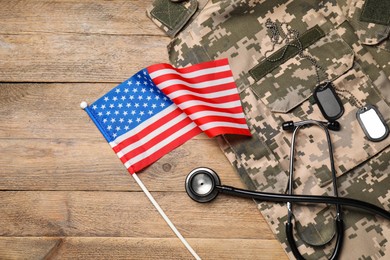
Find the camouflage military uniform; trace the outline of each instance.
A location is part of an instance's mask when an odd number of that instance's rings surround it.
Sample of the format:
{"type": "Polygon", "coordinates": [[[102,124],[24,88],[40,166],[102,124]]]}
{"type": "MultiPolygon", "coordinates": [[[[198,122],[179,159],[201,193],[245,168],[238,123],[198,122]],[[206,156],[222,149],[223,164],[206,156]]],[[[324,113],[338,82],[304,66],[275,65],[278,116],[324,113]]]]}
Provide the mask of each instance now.
{"type": "MultiPolygon", "coordinates": [[[[364,200],[390,210],[390,137],[380,142],[371,142],[365,136],[356,119],[357,105],[351,96],[355,97],[363,104],[373,104],[379,109],[388,125],[390,120],[390,0],[275,0],[246,1],[230,0],[198,1],[190,0],[180,4],[164,0],[157,0],[148,11],[148,15],[173,38],[168,48],[171,63],[178,67],[224,57],[228,58],[238,87],[248,123],[253,134],[252,138],[237,136],[224,136],[219,138],[220,146],[249,188],[261,191],[284,193],[287,185],[291,133],[284,132],[281,128],[282,122],[290,120],[297,121],[308,119],[325,120],[310,96],[316,84],[316,74],[312,63],[294,54],[270,65],[265,56],[272,58],[282,46],[277,46],[273,54],[268,52],[272,47],[269,32],[265,26],[267,19],[287,24],[299,31],[305,53],[315,58],[326,71],[328,77],[339,91],[345,110],[339,121],[342,127],[340,132],[331,132],[340,196],[364,200]]],[[[326,137],[320,128],[312,127],[300,131],[297,143],[297,153],[295,165],[295,194],[333,195],[326,137]]],[[[369,259],[390,258],[390,223],[380,217],[344,207],[345,235],[341,259],[369,259]]],[[[336,211],[332,206],[295,204],[294,209],[297,246],[305,258],[318,259],[329,257],[335,242],[327,243],[334,233],[333,219],[336,211]],[[318,248],[307,245],[317,245],[327,244],[318,248]]],[[[287,243],[284,229],[287,213],[285,204],[258,203],[258,207],[290,258],[294,258],[287,243]]]]}

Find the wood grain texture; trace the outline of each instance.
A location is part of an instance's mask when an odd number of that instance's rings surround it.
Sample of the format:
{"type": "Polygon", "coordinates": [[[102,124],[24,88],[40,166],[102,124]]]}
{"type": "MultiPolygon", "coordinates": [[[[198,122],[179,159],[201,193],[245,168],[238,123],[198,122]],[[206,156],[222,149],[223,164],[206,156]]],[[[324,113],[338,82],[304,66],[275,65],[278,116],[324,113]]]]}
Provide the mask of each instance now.
{"type": "Polygon", "coordinates": [[[166,37],[158,36],[141,36],[135,35],[131,36],[95,35],[63,34],[54,35],[50,34],[38,34],[28,35],[21,34],[17,35],[0,35],[0,45],[5,47],[0,48],[0,55],[5,62],[0,63],[0,79],[4,82],[114,82],[123,81],[141,69],[155,63],[167,62],[167,58],[162,59],[161,53],[166,53],[166,45],[170,42],[166,37]]]}
{"type": "MultiPolygon", "coordinates": [[[[191,259],[191,256],[151,205],[79,104],[84,100],[90,103],[141,69],[152,64],[168,61],[166,46],[170,41],[146,16],[145,11],[152,1],[54,0],[0,0],[0,100],[0,259],[191,259]]],[[[213,203],[199,204],[191,200],[184,192],[184,181],[188,172],[197,166],[207,166],[216,170],[225,184],[245,188],[219,148],[216,141],[201,134],[168,154],[138,174],[179,230],[203,259],[287,259],[253,201],[220,195],[213,203]]]]}
{"type": "Polygon", "coordinates": [[[0,21],[0,34],[50,34],[54,35],[63,34],[72,34],[89,35],[96,34],[119,35],[151,35],[164,36],[164,33],[155,26],[145,15],[146,9],[153,1],[135,0],[130,1],[124,0],[107,1],[85,0],[81,1],[75,0],[28,0],[21,1],[9,0],[1,0],[0,16],[3,18],[0,21]]]}
{"type": "Polygon", "coordinates": [[[167,55],[160,55],[166,52],[166,46],[170,41],[145,15],[146,8],[152,1],[48,1],[24,1],[2,0],[0,11],[0,57],[4,62],[0,62],[0,81],[7,82],[117,82],[130,76],[140,69],[157,62],[168,62],[167,55]]]}
{"type": "MultiPolygon", "coordinates": [[[[31,141],[24,139],[3,139],[0,143],[0,149],[7,152],[0,157],[2,168],[0,172],[0,190],[75,190],[136,191],[140,190],[116,155],[102,137],[96,140],[54,139],[35,139],[31,141]]],[[[229,184],[237,183],[244,188],[238,177],[233,171],[214,140],[191,140],[168,154],[152,165],[138,174],[150,191],[183,191],[185,177],[192,169],[203,165],[214,169],[220,173],[220,177],[224,179],[224,183],[229,184]],[[210,153],[199,152],[206,150],[210,153]],[[195,145],[196,150],[192,149],[195,145]]],[[[86,121],[86,124],[93,124],[86,121]]]]}
{"type": "MultiPolygon", "coordinates": [[[[0,192],[0,197],[4,205],[0,210],[2,217],[0,224],[0,236],[106,236],[129,237],[174,237],[174,235],[154,208],[148,201],[145,195],[141,192],[52,192],[46,191],[24,192],[0,192]]],[[[273,237],[258,211],[253,210],[253,201],[238,198],[230,198],[222,196],[212,203],[208,204],[199,204],[193,201],[183,192],[154,192],[153,195],[160,205],[185,237],[198,238],[243,238],[272,239],[273,237]]]]}
{"type": "MultiPolygon", "coordinates": [[[[129,238],[107,237],[24,237],[3,238],[0,238],[0,254],[7,259],[42,259],[41,256],[45,259],[191,259],[191,255],[187,252],[182,244],[175,238],[129,238]],[[35,250],[29,251],[32,247],[35,250]]],[[[279,250],[280,246],[276,241],[265,240],[261,239],[187,239],[203,259],[285,259],[284,253],[279,250]]]]}

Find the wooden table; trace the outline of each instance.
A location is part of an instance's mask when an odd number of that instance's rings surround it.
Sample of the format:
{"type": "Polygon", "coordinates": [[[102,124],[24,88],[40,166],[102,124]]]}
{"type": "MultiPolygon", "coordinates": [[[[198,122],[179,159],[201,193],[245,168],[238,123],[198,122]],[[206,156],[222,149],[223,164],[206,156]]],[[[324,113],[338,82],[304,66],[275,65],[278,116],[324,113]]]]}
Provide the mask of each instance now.
{"type": "MultiPolygon", "coordinates": [[[[74,0],[58,1],[42,0],[0,0],[0,191],[0,259],[124,259],[190,259],[191,255],[175,236],[135,183],[79,104],[84,100],[92,102],[115,86],[146,66],[168,61],[166,47],[170,40],[146,17],[145,11],[151,0],[122,1],[74,0]]],[[[203,259],[287,259],[253,201],[223,196],[208,204],[196,204],[184,192],[184,180],[190,170],[199,166],[207,166],[216,170],[225,184],[244,187],[214,140],[200,135],[165,156],[139,174],[140,177],[177,228],[203,259]]]]}

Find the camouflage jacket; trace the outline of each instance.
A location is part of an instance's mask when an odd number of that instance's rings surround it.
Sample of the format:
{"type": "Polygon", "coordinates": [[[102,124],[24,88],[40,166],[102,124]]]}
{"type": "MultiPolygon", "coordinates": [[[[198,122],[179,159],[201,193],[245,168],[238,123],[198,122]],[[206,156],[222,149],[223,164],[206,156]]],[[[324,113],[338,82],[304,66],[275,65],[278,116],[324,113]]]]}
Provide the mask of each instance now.
{"type": "MultiPolygon", "coordinates": [[[[311,119],[324,120],[318,106],[313,102],[312,93],[317,81],[314,65],[294,53],[270,64],[267,60],[278,55],[284,45],[277,45],[273,51],[269,32],[265,25],[268,18],[279,23],[285,23],[298,31],[306,54],[316,59],[339,92],[345,111],[339,121],[342,127],[341,131],[331,133],[340,196],[364,200],[390,211],[390,137],[378,142],[368,141],[356,119],[358,104],[371,104],[377,107],[389,125],[390,117],[390,0],[263,0],[255,1],[221,0],[182,1],[156,0],[148,11],[150,18],[173,38],[167,49],[171,63],[178,67],[219,58],[228,58],[238,87],[248,124],[253,134],[252,138],[237,136],[223,136],[218,139],[222,150],[250,189],[269,192],[284,193],[287,185],[291,133],[284,132],[281,128],[282,121],[311,119]]],[[[313,127],[300,131],[297,143],[297,153],[295,165],[294,194],[333,195],[326,138],[322,130],[313,127]]],[[[369,259],[390,258],[390,223],[380,217],[344,207],[345,235],[341,259],[369,259]]],[[[328,244],[334,233],[335,210],[333,206],[309,205],[294,205],[295,231],[298,248],[306,259],[325,259],[332,253],[334,240],[328,244]]],[[[287,211],[285,204],[258,203],[258,207],[290,258],[294,258],[286,241],[285,226],[287,211]]]]}

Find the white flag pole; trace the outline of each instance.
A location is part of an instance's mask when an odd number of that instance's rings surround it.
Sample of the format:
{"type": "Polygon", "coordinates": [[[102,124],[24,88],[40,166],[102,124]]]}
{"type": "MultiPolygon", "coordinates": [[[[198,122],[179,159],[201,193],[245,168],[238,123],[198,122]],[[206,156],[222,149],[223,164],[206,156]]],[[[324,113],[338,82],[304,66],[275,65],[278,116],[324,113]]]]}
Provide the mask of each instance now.
{"type": "Polygon", "coordinates": [[[153,205],[169,226],[175,234],[181,241],[188,250],[194,257],[195,259],[199,260],[201,259],[189,244],[181,234],[176,228],[154,198],[142,182],[134,172],[133,174],[131,174],[137,183],[148,198],[153,205]]]}
{"type": "MultiPolygon", "coordinates": [[[[143,183],[134,172],[133,174],[131,174],[137,183],[159,213],[163,218],[175,234],[181,241],[188,250],[193,256],[196,260],[200,260],[201,259],[185,239],[181,234],[176,228],[170,220],[150,193],[143,183]]],[[[102,133],[104,136],[104,131],[102,131],[100,126],[96,121],[89,110],[87,102],[83,101],[80,105],[81,108],[86,111],[95,124],[99,129],[102,133]]]]}

